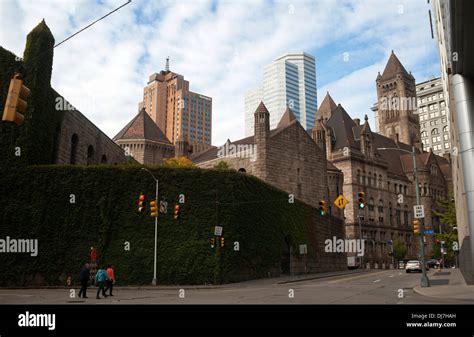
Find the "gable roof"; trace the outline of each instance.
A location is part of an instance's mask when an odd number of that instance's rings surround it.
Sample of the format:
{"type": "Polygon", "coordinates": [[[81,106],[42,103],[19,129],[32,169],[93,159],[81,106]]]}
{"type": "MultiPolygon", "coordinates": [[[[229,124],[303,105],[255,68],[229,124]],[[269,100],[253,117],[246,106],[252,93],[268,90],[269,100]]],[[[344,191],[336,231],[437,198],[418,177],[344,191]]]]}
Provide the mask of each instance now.
{"type": "Polygon", "coordinates": [[[290,108],[287,105],[287,107],[278,124],[277,127],[278,128],[288,125],[294,120],[296,120],[296,118],[290,108]]]}
{"type": "Polygon", "coordinates": [[[318,120],[319,118],[323,118],[323,120],[328,119],[330,118],[333,111],[336,110],[337,106],[336,104],[330,95],[328,91],[325,97],[317,110],[315,120],[318,120]]]}
{"type": "Polygon", "coordinates": [[[149,140],[171,144],[171,143],[162,131],[146,112],[143,108],[113,139],[115,141],[125,139],[142,139],[149,140]]]}
{"type": "Polygon", "coordinates": [[[335,140],[333,146],[333,150],[340,149],[346,147],[357,148],[359,147],[354,137],[353,128],[357,126],[355,122],[351,118],[341,105],[339,104],[333,112],[331,116],[328,120],[326,124],[327,127],[332,129],[335,140]]]}

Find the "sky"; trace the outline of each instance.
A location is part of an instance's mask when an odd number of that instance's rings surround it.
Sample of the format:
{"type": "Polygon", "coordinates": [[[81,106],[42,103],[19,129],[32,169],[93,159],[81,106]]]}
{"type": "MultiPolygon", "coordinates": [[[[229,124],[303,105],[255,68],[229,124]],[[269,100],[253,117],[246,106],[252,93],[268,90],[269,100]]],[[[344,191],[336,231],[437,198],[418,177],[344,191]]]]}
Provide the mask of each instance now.
{"type": "MultiPolygon", "coordinates": [[[[263,78],[263,67],[282,54],[290,52],[305,52],[315,56],[318,105],[328,92],[354,118],[363,118],[366,113],[374,129],[374,116],[370,109],[376,100],[375,80],[378,72],[382,73],[392,49],[407,70],[412,72],[418,83],[440,75],[439,59],[436,39],[432,39],[428,11],[432,7],[424,0],[366,0],[356,1],[328,0],[219,0],[134,0],[128,5],[56,48],[54,54],[52,86],[112,139],[137,113],[149,75],[164,69],[166,57],[170,57],[170,70],[183,75],[190,83],[190,90],[213,98],[212,144],[221,145],[228,139],[236,140],[244,137],[244,92],[261,85],[263,78]]],[[[22,57],[27,34],[44,18],[58,43],[123,3],[127,0],[0,0],[0,46],[22,57]]]]}

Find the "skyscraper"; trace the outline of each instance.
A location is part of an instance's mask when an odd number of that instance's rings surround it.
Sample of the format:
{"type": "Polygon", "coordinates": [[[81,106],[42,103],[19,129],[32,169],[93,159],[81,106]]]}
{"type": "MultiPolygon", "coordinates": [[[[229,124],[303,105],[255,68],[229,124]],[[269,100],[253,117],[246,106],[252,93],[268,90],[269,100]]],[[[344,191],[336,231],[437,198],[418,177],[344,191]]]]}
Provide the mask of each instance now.
{"type": "Polygon", "coordinates": [[[252,135],[254,131],[254,122],[253,115],[260,101],[264,102],[270,114],[270,128],[275,128],[285,111],[287,106],[291,109],[295,116],[303,127],[308,130],[313,128],[315,120],[315,115],[317,108],[317,102],[315,58],[307,53],[295,53],[291,54],[286,54],[276,59],[270,64],[264,67],[263,82],[263,87],[247,91],[245,99],[245,130],[246,136],[252,135]]]}
{"type": "Polygon", "coordinates": [[[434,79],[423,82],[416,85],[418,105],[418,114],[420,123],[421,135],[421,140],[425,151],[432,149],[435,154],[442,155],[445,153],[451,153],[451,147],[446,107],[441,79],[439,77],[434,79]]]}
{"type": "Polygon", "coordinates": [[[143,101],[139,103],[139,109],[144,108],[153,120],[164,133],[171,143],[175,144],[177,140],[181,139],[186,140],[194,146],[194,152],[204,149],[211,145],[212,125],[212,98],[193,92],[189,90],[189,82],[185,80],[183,76],[169,70],[169,60],[167,59],[165,70],[151,75],[147,84],[144,89],[143,101]]]}

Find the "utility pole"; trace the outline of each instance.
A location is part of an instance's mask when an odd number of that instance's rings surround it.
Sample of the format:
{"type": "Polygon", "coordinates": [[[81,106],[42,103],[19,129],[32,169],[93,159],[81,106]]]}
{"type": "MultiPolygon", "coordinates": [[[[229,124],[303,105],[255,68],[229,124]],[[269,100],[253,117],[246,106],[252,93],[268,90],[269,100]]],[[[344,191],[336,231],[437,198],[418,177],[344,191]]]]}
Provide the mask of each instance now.
{"type": "MultiPolygon", "coordinates": [[[[430,283],[426,271],[425,257],[424,240],[424,217],[422,222],[421,220],[420,237],[420,253],[422,268],[422,275],[420,283],[421,287],[430,287],[430,283]]],[[[415,183],[416,193],[416,199],[417,205],[420,205],[420,194],[418,180],[418,175],[416,163],[416,155],[415,148],[416,147],[412,146],[412,151],[407,150],[399,148],[377,148],[377,150],[395,150],[405,152],[411,154],[413,159],[413,171],[415,183]]]]}
{"type": "MultiPolygon", "coordinates": [[[[157,285],[157,226],[158,216],[155,216],[155,228],[154,249],[154,275],[152,281],[152,285],[157,285]]],[[[156,182],[155,197],[155,202],[158,202],[159,185],[159,181],[158,180],[149,170],[145,168],[140,168],[143,170],[149,173],[155,181],[156,182]]]]}

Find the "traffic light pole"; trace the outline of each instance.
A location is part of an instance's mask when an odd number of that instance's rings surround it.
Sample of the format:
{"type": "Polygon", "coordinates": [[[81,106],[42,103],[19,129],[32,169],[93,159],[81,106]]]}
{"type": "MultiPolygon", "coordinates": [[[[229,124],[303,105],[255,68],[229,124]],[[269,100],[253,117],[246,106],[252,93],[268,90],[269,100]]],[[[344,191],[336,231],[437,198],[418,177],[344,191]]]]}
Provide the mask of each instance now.
{"type": "MultiPolygon", "coordinates": [[[[421,287],[430,287],[430,283],[426,271],[425,253],[424,242],[424,219],[423,219],[421,228],[420,233],[420,248],[422,267],[421,287]]],[[[417,205],[420,205],[420,194],[418,180],[418,175],[416,163],[416,155],[415,148],[416,147],[412,146],[413,169],[415,181],[416,191],[416,195],[417,205]]]]}
{"type": "MultiPolygon", "coordinates": [[[[158,216],[155,216],[155,229],[154,250],[154,275],[152,281],[152,285],[157,285],[157,226],[158,216]]],[[[152,176],[156,183],[156,186],[155,201],[158,202],[159,182],[156,178],[149,170],[145,168],[140,168],[143,170],[147,172],[152,176]]]]}
{"type": "MultiPolygon", "coordinates": [[[[422,263],[422,271],[421,284],[420,282],[421,287],[430,287],[430,283],[426,271],[425,259],[424,238],[424,219],[423,219],[420,232],[420,252],[422,263]]],[[[415,148],[416,147],[412,146],[412,151],[407,150],[398,148],[377,148],[377,150],[396,150],[409,153],[412,155],[413,161],[413,167],[416,191],[416,195],[417,205],[420,205],[420,194],[418,182],[418,175],[416,163],[416,155],[415,148]]]]}

